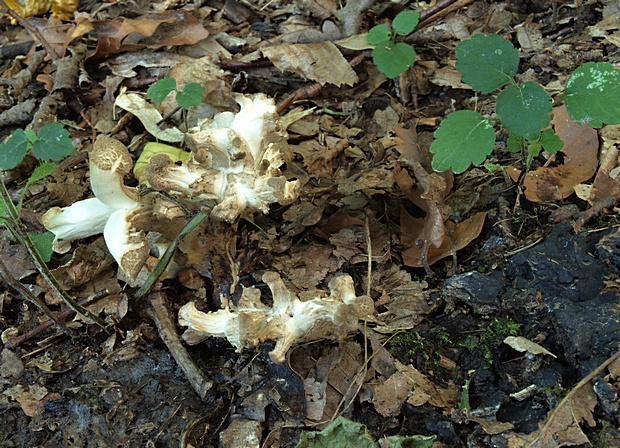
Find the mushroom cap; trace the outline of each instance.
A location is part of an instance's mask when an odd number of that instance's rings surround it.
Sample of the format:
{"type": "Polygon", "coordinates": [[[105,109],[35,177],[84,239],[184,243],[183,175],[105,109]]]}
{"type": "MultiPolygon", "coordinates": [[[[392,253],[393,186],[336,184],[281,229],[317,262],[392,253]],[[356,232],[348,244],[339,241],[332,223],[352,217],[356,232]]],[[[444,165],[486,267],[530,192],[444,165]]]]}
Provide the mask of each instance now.
{"type": "Polygon", "coordinates": [[[130,154],[125,145],[119,141],[110,137],[103,135],[98,136],[93,145],[93,149],[90,154],[90,162],[103,170],[116,171],[119,175],[124,176],[131,172],[133,166],[133,162],[130,154]]]}

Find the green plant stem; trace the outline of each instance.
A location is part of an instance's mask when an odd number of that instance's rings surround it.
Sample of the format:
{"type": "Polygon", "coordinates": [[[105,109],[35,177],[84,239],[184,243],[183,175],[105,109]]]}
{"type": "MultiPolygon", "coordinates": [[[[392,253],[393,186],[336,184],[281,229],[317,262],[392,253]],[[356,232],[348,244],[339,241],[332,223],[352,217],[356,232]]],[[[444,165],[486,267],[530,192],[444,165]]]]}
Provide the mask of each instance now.
{"type": "Polygon", "coordinates": [[[135,305],[142,300],[161,275],[169,263],[180,241],[187,235],[203,222],[203,220],[207,217],[207,213],[203,212],[200,212],[192,218],[172,241],[169,245],[156,266],[140,289],[133,295],[133,301],[132,305],[135,305]]]}
{"type": "Polygon", "coordinates": [[[15,239],[26,248],[40,274],[48,284],[54,293],[64,301],[72,310],[95,323],[108,333],[105,322],[100,318],[96,316],[85,308],[81,306],[66,292],[51,272],[39,252],[29,235],[21,228],[21,224],[18,212],[10,197],[8,190],[2,181],[0,181],[0,200],[7,213],[4,224],[9,230],[15,239]]]}

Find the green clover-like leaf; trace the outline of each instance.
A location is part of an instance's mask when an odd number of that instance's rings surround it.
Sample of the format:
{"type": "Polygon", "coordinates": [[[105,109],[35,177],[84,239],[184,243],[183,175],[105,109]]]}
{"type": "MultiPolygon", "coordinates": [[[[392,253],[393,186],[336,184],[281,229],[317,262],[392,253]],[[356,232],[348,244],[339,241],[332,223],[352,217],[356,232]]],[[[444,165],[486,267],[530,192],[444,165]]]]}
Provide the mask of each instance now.
{"type": "Polygon", "coordinates": [[[11,169],[18,165],[24,158],[29,148],[29,142],[26,133],[20,129],[16,129],[8,139],[0,144],[0,169],[5,170],[11,169]]]}
{"type": "Polygon", "coordinates": [[[200,84],[196,83],[191,83],[186,85],[182,91],[177,93],[176,98],[178,104],[181,108],[186,109],[195,106],[199,106],[202,102],[202,97],[204,90],[200,84]]]}
{"type": "Polygon", "coordinates": [[[482,93],[488,93],[510,82],[517,72],[519,60],[518,52],[511,43],[497,35],[485,35],[477,34],[470,39],[462,42],[457,46],[456,51],[457,60],[456,65],[457,70],[461,73],[463,82],[468,84],[475,90],[482,93]]]}
{"type": "Polygon", "coordinates": [[[480,165],[492,151],[495,143],[495,132],[491,123],[477,112],[466,110],[452,112],[443,120],[434,135],[436,140],[431,144],[430,150],[434,155],[432,162],[433,169],[437,171],[445,171],[451,168],[455,174],[465,171],[471,164],[480,165]]]}
{"type": "Polygon", "coordinates": [[[58,121],[44,125],[38,132],[38,137],[33,144],[33,151],[35,156],[41,160],[46,161],[58,161],[75,151],[73,145],[69,137],[69,133],[58,121]]]}
{"type": "Polygon", "coordinates": [[[562,140],[555,132],[551,127],[542,132],[540,139],[540,142],[543,148],[548,152],[552,154],[556,153],[562,149],[565,143],[562,140]]]}
{"type": "Polygon", "coordinates": [[[519,86],[510,86],[505,89],[497,96],[496,109],[501,118],[502,125],[506,128],[513,134],[519,137],[525,137],[532,140],[540,134],[540,130],[548,126],[550,122],[550,114],[552,109],[551,98],[549,94],[539,84],[531,82],[527,82],[519,86]]]}
{"type": "Polygon", "coordinates": [[[392,23],[392,27],[396,35],[407,35],[411,33],[415,28],[419,22],[420,14],[418,11],[408,10],[399,13],[394,19],[392,23]]]}
{"type": "Polygon", "coordinates": [[[599,129],[604,123],[612,125],[620,123],[620,69],[615,69],[612,64],[605,62],[588,62],[574,71],[566,83],[565,96],[565,103],[568,113],[572,120],[580,124],[587,124],[599,129]]]}
{"type": "Polygon", "coordinates": [[[176,90],[177,84],[175,79],[171,77],[166,77],[159,80],[150,86],[146,94],[148,98],[157,103],[161,103],[171,92],[176,90]]]}
{"type": "Polygon", "coordinates": [[[366,38],[367,42],[371,44],[378,45],[391,40],[392,39],[392,35],[390,27],[386,24],[379,24],[370,29],[366,38]]]}
{"type": "Polygon", "coordinates": [[[394,78],[407,70],[414,63],[416,54],[414,49],[410,45],[403,43],[397,43],[389,42],[385,44],[379,45],[372,51],[373,61],[379,70],[389,78],[394,78]]]}

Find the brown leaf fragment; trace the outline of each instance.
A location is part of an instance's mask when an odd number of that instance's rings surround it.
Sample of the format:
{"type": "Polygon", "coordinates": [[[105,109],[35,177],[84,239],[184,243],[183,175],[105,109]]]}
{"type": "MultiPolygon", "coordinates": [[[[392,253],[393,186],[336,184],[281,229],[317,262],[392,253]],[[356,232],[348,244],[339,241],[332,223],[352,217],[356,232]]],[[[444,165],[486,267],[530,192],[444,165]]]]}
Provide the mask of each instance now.
{"type": "Polygon", "coordinates": [[[401,372],[397,372],[383,382],[375,385],[371,386],[374,397],[373,403],[377,412],[385,417],[393,417],[399,414],[402,406],[408,398],[413,385],[411,380],[408,376],[401,372]]]}
{"type": "Polygon", "coordinates": [[[536,437],[529,446],[533,448],[551,448],[561,446],[589,444],[591,443],[579,426],[584,420],[590,427],[597,426],[592,413],[597,402],[593,388],[589,381],[584,384],[578,385],[548,416],[545,422],[537,432],[536,437]]]}
{"type": "Polygon", "coordinates": [[[356,225],[363,225],[365,221],[350,215],[349,211],[345,209],[338,209],[336,212],[331,214],[325,224],[318,229],[318,233],[326,239],[331,235],[345,228],[356,225]]]}
{"type": "Polygon", "coordinates": [[[596,171],[598,164],[598,134],[596,130],[587,125],[579,125],[572,121],[568,115],[564,106],[554,108],[554,117],[552,121],[557,135],[564,141],[564,146],[561,151],[564,155],[564,164],[556,167],[543,167],[527,173],[524,180],[525,194],[526,198],[533,202],[544,202],[564,199],[572,194],[575,186],[591,178],[596,171]]]}
{"type": "Polygon", "coordinates": [[[406,402],[414,406],[420,406],[428,402],[433,406],[448,409],[454,408],[459,398],[459,393],[456,386],[452,385],[448,388],[436,385],[423,374],[414,367],[410,365],[403,365],[397,361],[396,365],[400,373],[406,376],[413,387],[413,390],[406,402]]]}
{"type": "Polygon", "coordinates": [[[482,418],[475,417],[469,416],[467,420],[473,421],[481,425],[486,434],[493,435],[500,434],[514,428],[514,424],[507,422],[502,422],[489,420],[482,418]]]}
{"type": "Polygon", "coordinates": [[[412,281],[410,273],[393,265],[383,269],[379,272],[373,273],[372,288],[382,296],[387,295],[388,299],[383,301],[387,311],[377,316],[382,324],[376,327],[376,331],[385,334],[400,330],[414,328],[422,320],[423,316],[431,312],[436,307],[429,299],[429,293],[425,290],[428,286],[426,282],[412,281]]]}
{"type": "Polygon", "coordinates": [[[344,84],[352,86],[358,82],[357,75],[332,41],[311,44],[302,44],[280,45],[262,49],[263,55],[267,57],[278,69],[295,73],[307,79],[318,82],[322,85],[328,83],[338,86],[344,84]]]}
{"type": "Polygon", "coordinates": [[[23,386],[19,385],[12,388],[7,391],[20,405],[24,413],[29,417],[34,417],[44,410],[45,402],[49,400],[55,401],[60,398],[60,394],[56,393],[49,393],[45,387],[36,384],[30,386],[28,391],[23,390],[23,386]]]}
{"type": "Polygon", "coordinates": [[[441,259],[453,255],[457,251],[465,247],[479,235],[483,227],[486,215],[486,212],[481,212],[458,224],[448,221],[445,222],[445,226],[446,236],[442,243],[439,247],[432,246],[428,247],[428,251],[425,255],[423,244],[419,243],[420,235],[424,235],[425,219],[419,218],[414,218],[401,208],[401,241],[407,248],[402,254],[405,265],[413,267],[424,267],[425,259],[429,266],[432,265],[441,259]]]}
{"type": "Polygon", "coordinates": [[[591,204],[606,197],[620,197],[620,182],[618,166],[618,159],[620,151],[618,150],[617,145],[612,145],[607,151],[595,178],[592,188],[589,200],[591,204]]]}

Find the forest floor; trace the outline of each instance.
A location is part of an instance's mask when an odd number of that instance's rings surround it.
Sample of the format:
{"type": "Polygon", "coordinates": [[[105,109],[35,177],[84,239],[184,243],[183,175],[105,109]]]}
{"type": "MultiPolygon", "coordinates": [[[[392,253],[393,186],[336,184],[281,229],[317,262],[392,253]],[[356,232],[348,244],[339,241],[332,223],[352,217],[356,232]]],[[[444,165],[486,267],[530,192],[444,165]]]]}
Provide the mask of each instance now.
{"type": "Polygon", "coordinates": [[[507,151],[507,133],[496,126],[497,141],[486,166],[472,166],[461,174],[430,169],[432,135],[449,112],[471,109],[492,117],[497,91],[477,95],[461,78],[455,66],[457,45],[477,34],[496,34],[513,43],[519,54],[518,82],[537,82],[558,99],[572,71],[589,62],[620,64],[620,1],[409,2],[311,0],[281,1],[104,2],[93,0],[59,18],[45,12],[26,18],[0,17],[0,142],[19,129],[38,131],[49,122],[62,123],[76,151],[56,163],[48,177],[26,183],[39,162],[31,153],[13,169],[2,171],[2,180],[15,203],[23,196],[20,221],[2,228],[2,282],[0,286],[0,447],[266,447],[325,446],[492,447],[619,446],[620,241],[617,173],[620,125],[607,125],[595,130],[572,122],[558,105],[551,125],[565,124],[564,149],[555,155],[539,154],[526,174],[520,154],[507,151]],[[255,97],[274,101],[279,117],[271,129],[283,154],[273,172],[280,182],[298,188],[293,200],[271,199],[266,207],[218,220],[217,207],[139,185],[139,175],[125,175],[124,186],[164,209],[180,204],[167,229],[150,233],[151,255],[135,279],[123,272],[106,248],[123,235],[89,235],[54,253],[47,265],[69,296],[83,302],[104,325],[71,312],[8,228],[44,233],[43,216],[51,207],[65,207],[92,196],[93,143],[107,135],[124,144],[135,164],[147,143],[157,141],[188,150],[215,113],[239,111],[240,96],[255,97]],[[375,66],[364,33],[379,23],[390,24],[403,9],[421,11],[423,20],[413,33],[399,39],[416,49],[415,65],[391,80],[375,66]],[[279,299],[341,306],[276,355],[283,338],[273,324],[279,299]],[[205,313],[226,307],[241,316],[212,338],[196,335],[178,315],[190,301],[205,313]],[[195,82],[204,88],[199,104],[179,113],[174,93],[157,103],[146,97],[147,88],[163,77],[174,77],[178,91],[195,82]],[[343,279],[352,283],[354,301],[370,297],[375,307],[363,316],[352,315],[332,286],[343,279]],[[155,244],[162,235],[179,244],[166,271],[151,285],[147,277],[160,266],[155,244]],[[45,323],[42,303],[56,314],[65,312],[64,329],[45,323]],[[208,217],[187,235],[175,239],[182,227],[203,211],[208,217]],[[259,290],[263,305],[249,304],[259,290]],[[281,289],[274,282],[274,271],[284,281],[281,289]]]}

